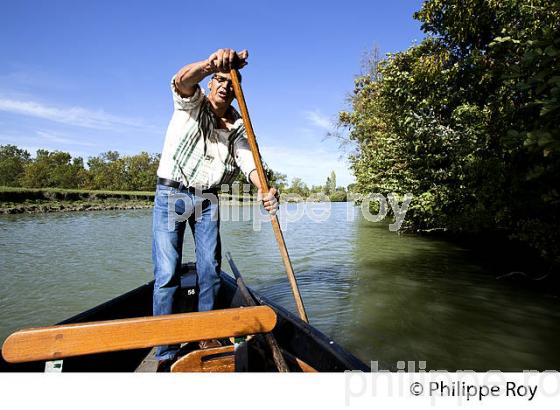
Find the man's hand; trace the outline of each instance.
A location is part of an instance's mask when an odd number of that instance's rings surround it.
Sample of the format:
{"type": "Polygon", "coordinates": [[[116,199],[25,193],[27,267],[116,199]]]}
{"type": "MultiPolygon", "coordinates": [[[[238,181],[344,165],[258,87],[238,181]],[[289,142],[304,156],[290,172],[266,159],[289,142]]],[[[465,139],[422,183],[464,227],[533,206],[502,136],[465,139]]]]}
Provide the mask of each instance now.
{"type": "Polygon", "coordinates": [[[278,191],[274,188],[270,188],[269,192],[263,197],[261,189],[258,189],[258,198],[262,198],[264,208],[268,211],[270,215],[274,216],[277,212],[279,204],[278,201],[278,191]]]}
{"type": "Polygon", "coordinates": [[[234,49],[225,48],[223,49],[219,49],[215,52],[210,55],[207,61],[211,68],[215,72],[229,72],[233,68],[241,69],[248,64],[247,60],[248,56],[248,51],[244,50],[238,53],[233,50],[234,49]]]}

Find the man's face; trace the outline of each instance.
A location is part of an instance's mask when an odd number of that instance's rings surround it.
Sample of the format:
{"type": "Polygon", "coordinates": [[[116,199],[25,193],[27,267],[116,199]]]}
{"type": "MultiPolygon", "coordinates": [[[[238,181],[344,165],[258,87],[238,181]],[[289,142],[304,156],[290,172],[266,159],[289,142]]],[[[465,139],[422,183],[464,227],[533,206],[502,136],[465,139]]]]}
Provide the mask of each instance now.
{"type": "Polygon", "coordinates": [[[216,73],[212,78],[209,85],[210,91],[209,98],[216,103],[221,104],[225,104],[229,105],[234,98],[234,94],[232,82],[231,77],[229,73],[216,73]]]}

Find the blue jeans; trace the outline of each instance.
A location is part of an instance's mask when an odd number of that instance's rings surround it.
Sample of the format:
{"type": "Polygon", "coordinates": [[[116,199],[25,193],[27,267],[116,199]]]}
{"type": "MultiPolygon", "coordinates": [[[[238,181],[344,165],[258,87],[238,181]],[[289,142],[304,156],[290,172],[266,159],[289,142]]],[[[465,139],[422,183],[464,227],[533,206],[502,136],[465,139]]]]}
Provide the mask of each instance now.
{"type": "MultiPolygon", "coordinates": [[[[180,275],[182,260],[182,249],[185,230],[187,221],[194,236],[199,293],[198,310],[203,311],[213,310],[214,301],[220,286],[221,258],[221,245],[219,231],[219,206],[216,195],[214,200],[210,200],[211,195],[190,192],[186,189],[177,189],[157,184],[153,214],[153,236],[152,257],[154,269],[153,315],[163,315],[175,313],[174,308],[175,295],[180,286],[180,275]]],[[[156,359],[161,360],[173,358],[177,353],[179,346],[159,346],[156,350],[156,359]]]]}

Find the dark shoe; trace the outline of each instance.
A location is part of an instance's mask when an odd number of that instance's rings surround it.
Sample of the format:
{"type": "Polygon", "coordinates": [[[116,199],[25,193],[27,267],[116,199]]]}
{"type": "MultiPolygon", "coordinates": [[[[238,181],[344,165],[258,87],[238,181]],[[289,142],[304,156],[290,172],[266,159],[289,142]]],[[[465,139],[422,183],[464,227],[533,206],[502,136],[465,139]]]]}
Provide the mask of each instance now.
{"type": "Polygon", "coordinates": [[[158,362],[158,366],[157,367],[156,372],[170,372],[171,370],[171,365],[173,364],[173,360],[171,359],[166,359],[158,362]]]}
{"type": "Polygon", "coordinates": [[[199,341],[199,349],[207,349],[220,347],[223,345],[222,344],[219,340],[213,339],[209,340],[199,341]]]}

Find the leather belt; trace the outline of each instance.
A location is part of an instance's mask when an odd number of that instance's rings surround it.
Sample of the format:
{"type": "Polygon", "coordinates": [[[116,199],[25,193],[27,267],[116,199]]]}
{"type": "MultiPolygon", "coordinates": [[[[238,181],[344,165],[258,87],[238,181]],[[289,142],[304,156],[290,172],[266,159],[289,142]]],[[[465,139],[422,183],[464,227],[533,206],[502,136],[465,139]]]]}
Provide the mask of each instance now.
{"type": "Polygon", "coordinates": [[[157,184],[158,184],[174,188],[179,188],[180,185],[182,185],[178,182],[170,179],[162,178],[158,177],[157,180],[157,184]]]}
{"type": "MultiPolygon", "coordinates": [[[[182,185],[181,183],[174,180],[158,177],[157,180],[157,184],[166,186],[171,187],[177,189],[182,185]]],[[[199,192],[206,193],[212,193],[217,194],[219,189],[215,188],[211,188],[203,190],[198,189],[198,190],[194,187],[187,187],[183,185],[182,187],[187,190],[191,193],[195,193],[199,192]]]]}

